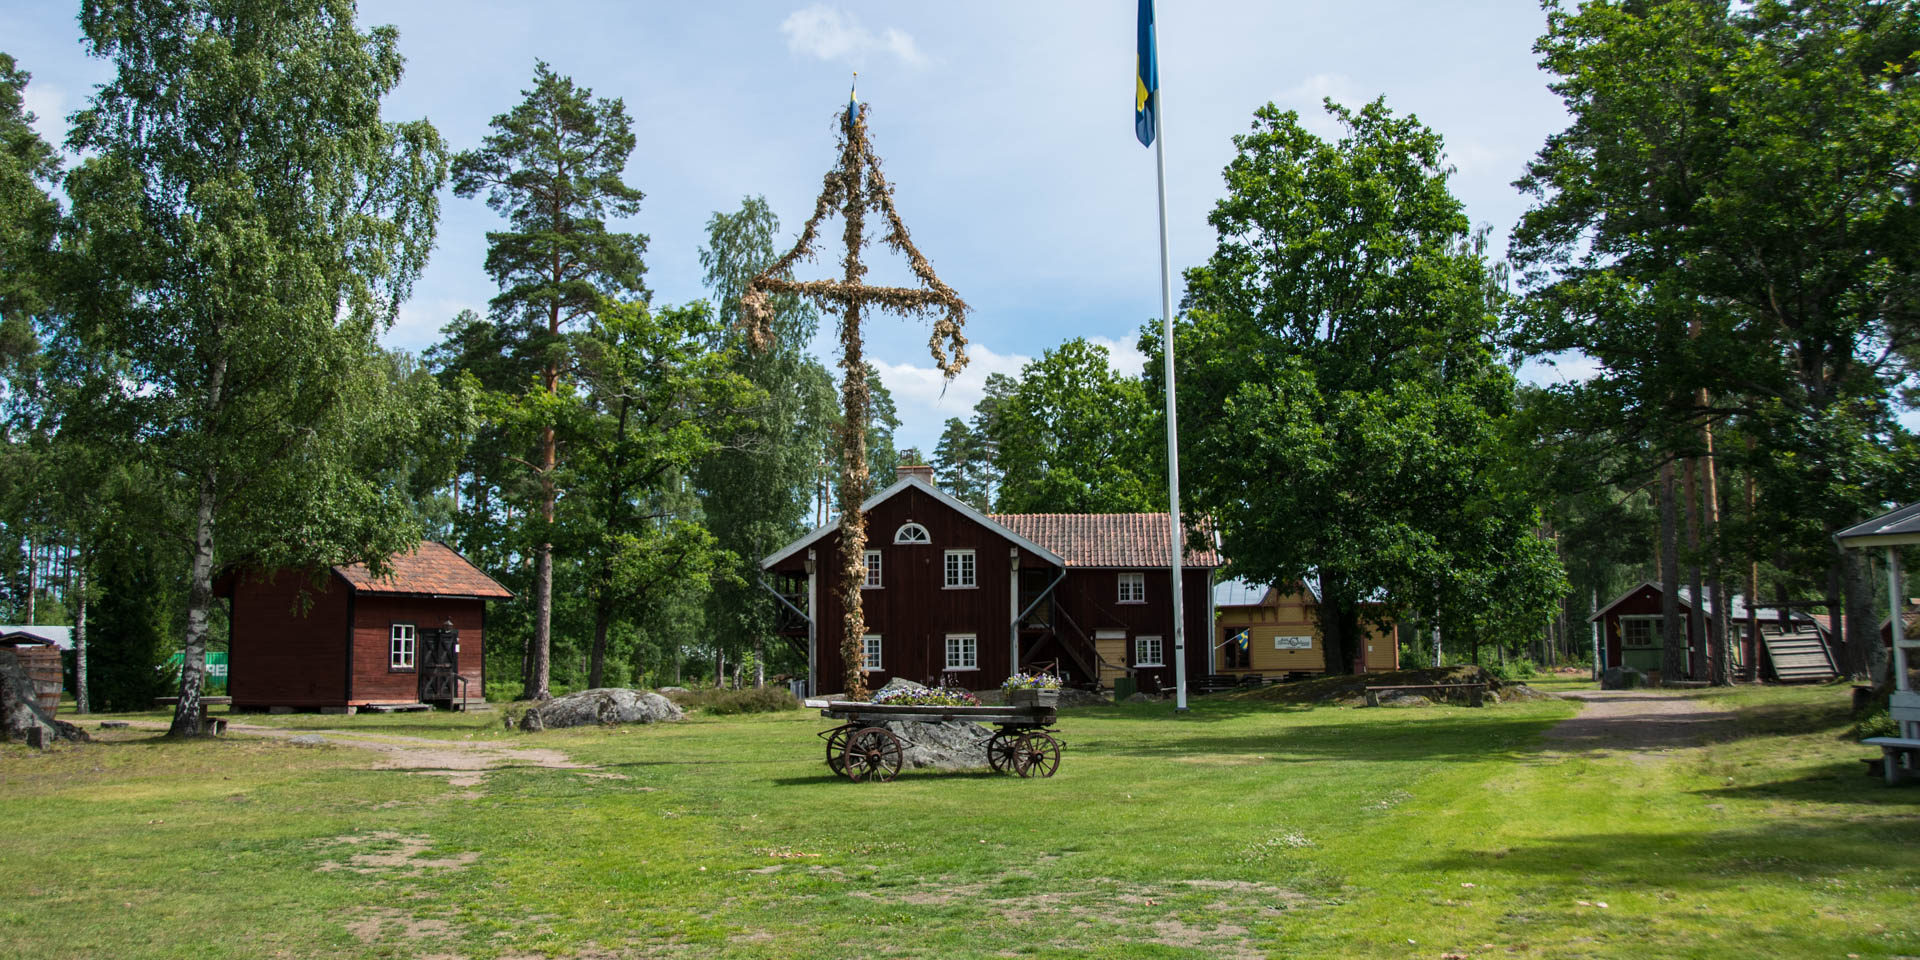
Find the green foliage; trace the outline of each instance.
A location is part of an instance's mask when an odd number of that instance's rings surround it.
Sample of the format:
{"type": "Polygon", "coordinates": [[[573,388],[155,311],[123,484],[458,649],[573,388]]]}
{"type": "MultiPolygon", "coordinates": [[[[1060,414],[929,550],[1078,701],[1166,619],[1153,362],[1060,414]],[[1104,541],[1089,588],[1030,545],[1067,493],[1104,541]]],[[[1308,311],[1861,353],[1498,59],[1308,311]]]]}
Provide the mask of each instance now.
{"type": "Polygon", "coordinates": [[[934,450],[932,461],[939,485],[956,498],[983,512],[990,510],[993,481],[991,443],[982,435],[971,429],[960,418],[950,418],[945,421],[943,432],[934,450]]]}
{"type": "Polygon", "coordinates": [[[176,506],[154,518],[191,551],[183,699],[175,731],[197,733],[197,696],[215,565],[303,566],[362,558],[377,568],[420,533],[402,493],[381,485],[370,466],[394,455],[397,395],[375,338],[391,321],[431,250],[446,159],[438,135],[426,121],[383,123],[380,102],[400,81],[402,60],[391,27],[359,32],[348,0],[202,0],[160,6],[137,0],[102,0],[84,5],[79,22],[91,54],[110,60],[117,72],[76,116],[68,146],[88,157],[66,180],[72,202],[73,317],[60,338],[75,381],[62,402],[62,439],[97,444],[150,472],[176,506]]]}
{"type": "Polygon", "coordinates": [[[168,678],[159,668],[176,646],[167,639],[174,625],[172,615],[179,599],[159,572],[167,567],[150,549],[136,548],[104,552],[94,563],[97,598],[89,608],[89,690],[92,709],[110,711],[151,710],[154,698],[167,694],[168,678]]]}
{"type": "Polygon", "coordinates": [[[1107,349],[1076,337],[1028,364],[981,416],[981,437],[971,442],[974,450],[990,448],[999,483],[995,508],[1006,513],[1041,512],[1070,513],[1137,512],[1165,509],[1164,475],[1155,470],[1165,457],[1156,451],[1155,406],[1141,381],[1115,372],[1107,349]]]}
{"type": "Polygon", "coordinates": [[[737,715],[795,710],[801,707],[801,702],[783,687],[764,686],[739,689],[726,689],[706,687],[671,694],[670,698],[684,708],[694,708],[711,715],[737,715]]]}
{"type": "Polygon", "coordinates": [[[24,109],[23,96],[30,77],[9,54],[0,53],[0,264],[6,265],[0,271],[0,415],[32,374],[39,352],[39,336],[35,326],[54,298],[52,250],[59,219],[58,206],[47,192],[60,178],[59,156],[33,129],[34,116],[24,109]]]}
{"type": "MultiPolygon", "coordinates": [[[[1210,216],[1220,241],[1207,265],[1188,271],[1187,315],[1177,328],[1185,492],[1195,510],[1213,517],[1236,575],[1271,583],[1318,577],[1329,670],[1345,673],[1353,662],[1363,602],[1384,591],[1383,615],[1437,610],[1454,640],[1528,637],[1544,623],[1565,585],[1550,546],[1535,536],[1539,515],[1516,471],[1522,457],[1511,430],[1515,377],[1496,357],[1495,279],[1448,183],[1440,136],[1376,101],[1356,112],[1327,104],[1347,132],[1329,143],[1307,131],[1296,114],[1263,106],[1226,171],[1229,192],[1210,216]]],[[[1141,347],[1157,355],[1160,338],[1146,334],[1141,347]]]]}

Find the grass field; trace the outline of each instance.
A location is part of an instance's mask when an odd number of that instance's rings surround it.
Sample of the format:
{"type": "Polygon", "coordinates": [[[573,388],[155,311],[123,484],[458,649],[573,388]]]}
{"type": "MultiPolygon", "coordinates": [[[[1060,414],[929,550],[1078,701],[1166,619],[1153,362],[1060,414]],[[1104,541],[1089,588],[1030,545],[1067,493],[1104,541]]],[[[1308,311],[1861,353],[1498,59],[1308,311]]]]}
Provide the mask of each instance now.
{"type": "Polygon", "coordinates": [[[507,733],[496,715],[257,718],[261,723],[557,749],[594,770],[509,766],[476,783],[372,767],[374,752],[335,744],[308,747],[238,732],[216,742],[172,743],[140,731],[43,755],[0,746],[0,854],[10,890],[0,901],[0,958],[539,957],[1882,957],[1920,954],[1920,788],[1885,788],[1856,762],[1867,752],[1845,739],[1845,687],[1692,693],[1737,718],[1711,746],[1658,752],[1565,752],[1541,736],[1579,707],[1559,700],[1493,706],[1361,709],[1205,697],[1183,718],[1159,704],[1071,711],[1061,720],[1067,755],[1054,780],[907,772],[894,784],[851,784],[827,775],[815,734],[827,723],[810,711],[626,729],[507,733]]]}

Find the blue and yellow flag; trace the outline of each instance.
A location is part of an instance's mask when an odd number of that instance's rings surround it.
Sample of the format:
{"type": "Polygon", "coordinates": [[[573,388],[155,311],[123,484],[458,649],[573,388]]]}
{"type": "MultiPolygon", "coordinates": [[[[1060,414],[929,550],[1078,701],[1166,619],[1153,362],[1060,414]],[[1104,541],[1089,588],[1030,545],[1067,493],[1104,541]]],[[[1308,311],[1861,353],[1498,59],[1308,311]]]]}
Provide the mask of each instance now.
{"type": "Polygon", "coordinates": [[[845,119],[846,123],[852,124],[857,120],[858,104],[856,92],[857,82],[857,71],[853,75],[853,82],[850,86],[849,102],[845,119]]]}
{"type": "Polygon", "coordinates": [[[1158,76],[1152,0],[1139,0],[1136,68],[1135,113],[1136,136],[1144,147],[1153,144],[1156,130],[1158,76]]]}

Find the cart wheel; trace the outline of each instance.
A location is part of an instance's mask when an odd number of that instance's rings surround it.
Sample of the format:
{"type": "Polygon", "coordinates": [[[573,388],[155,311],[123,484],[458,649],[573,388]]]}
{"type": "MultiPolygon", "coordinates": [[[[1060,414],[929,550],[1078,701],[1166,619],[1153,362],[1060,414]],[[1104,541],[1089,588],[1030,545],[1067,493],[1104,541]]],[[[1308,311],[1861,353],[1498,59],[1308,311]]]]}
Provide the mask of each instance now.
{"type": "Polygon", "coordinates": [[[1002,773],[1014,771],[1014,742],[1018,736],[1003,730],[993,734],[986,743],[986,756],[993,771],[1002,773]]]}
{"type": "Polygon", "coordinates": [[[1060,760],[1060,750],[1058,742],[1048,734],[1040,731],[1031,731],[1021,735],[1014,741],[1012,762],[1014,771],[1021,777],[1052,777],[1057,770],[1060,760]]]}
{"type": "Polygon", "coordinates": [[[849,733],[854,729],[852,725],[843,725],[826,733],[825,760],[833,774],[838,775],[844,773],[844,762],[843,758],[849,733]]]}
{"type": "Polygon", "coordinates": [[[895,777],[903,763],[903,745],[899,738],[888,730],[878,727],[868,727],[856,731],[849,736],[843,755],[843,772],[850,780],[887,782],[895,777]]]}

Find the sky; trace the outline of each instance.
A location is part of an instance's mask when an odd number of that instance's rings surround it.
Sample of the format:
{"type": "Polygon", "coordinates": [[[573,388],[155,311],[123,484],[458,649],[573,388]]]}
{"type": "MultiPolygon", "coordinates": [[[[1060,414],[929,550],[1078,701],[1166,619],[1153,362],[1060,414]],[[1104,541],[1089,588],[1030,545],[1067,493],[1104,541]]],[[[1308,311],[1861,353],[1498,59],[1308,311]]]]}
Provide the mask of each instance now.
{"type": "MultiPolygon", "coordinates": [[[[895,443],[931,452],[947,417],[968,417],[988,373],[1008,373],[1076,335],[1110,347],[1121,372],[1139,373],[1138,330],[1160,316],[1160,287],[1154,152],[1136,142],[1133,128],[1134,0],[934,3],[787,0],[731,3],[437,0],[362,0],[362,25],[394,24],[408,72],[385,106],[389,119],[430,118],[454,150],[477,147],[493,118],[521,100],[537,59],[630,110],[638,143],[625,178],[647,194],[638,216],[613,226],[649,235],[648,280],[656,304],[707,298],[698,257],[708,217],[756,193],[767,197],[791,243],[835,158],[834,121],[857,69],[860,100],[871,105],[870,132],[916,245],[969,305],[970,366],[950,383],[931,365],[925,321],[882,315],[867,323],[868,349],[904,420],[895,443]]],[[[1338,131],[1319,106],[1325,97],[1354,106],[1382,95],[1395,111],[1414,114],[1446,139],[1455,190],[1475,224],[1492,227],[1496,252],[1527,202],[1511,185],[1535,150],[1568,119],[1530,51],[1545,22],[1536,0],[1196,0],[1161,3],[1158,15],[1170,255],[1176,276],[1210,256],[1215,237],[1205,218],[1223,192],[1220,174],[1255,109],[1268,102],[1296,110],[1324,137],[1338,131]]],[[[0,47],[34,75],[26,100],[48,140],[64,140],[65,120],[111,73],[81,47],[75,2],[0,1],[0,47]]],[[[439,328],[463,308],[483,311],[496,289],[483,270],[486,232],[502,223],[479,199],[458,198],[445,193],[436,251],[385,342],[416,352],[439,339],[439,328]]],[[[882,248],[870,249],[871,283],[908,283],[911,275],[882,248]]],[[[1523,370],[1534,381],[1581,375],[1575,363],[1523,370]]],[[[826,249],[800,276],[826,278],[835,253],[826,249]]],[[[829,320],[814,347],[829,363],[836,352],[829,320]]]]}

